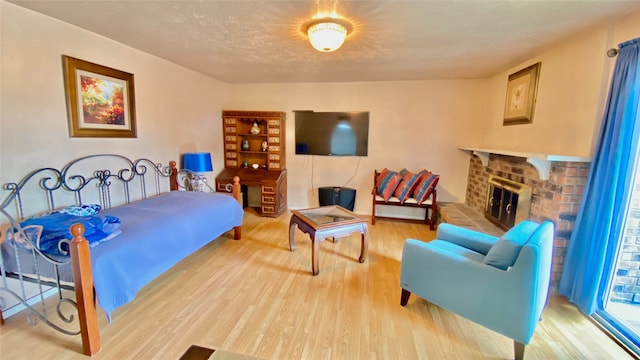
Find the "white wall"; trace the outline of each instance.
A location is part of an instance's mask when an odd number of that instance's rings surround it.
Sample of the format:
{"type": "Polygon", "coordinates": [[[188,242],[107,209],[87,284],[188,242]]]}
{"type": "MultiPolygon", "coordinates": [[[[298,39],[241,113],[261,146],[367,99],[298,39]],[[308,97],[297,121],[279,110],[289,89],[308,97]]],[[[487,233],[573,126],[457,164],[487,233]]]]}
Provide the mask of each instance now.
{"type": "Polygon", "coordinates": [[[344,186],[357,189],[355,212],[365,214],[370,213],[374,169],[384,168],[417,170],[425,168],[441,175],[438,197],[442,201],[464,201],[468,164],[468,154],[456,148],[473,141],[479,132],[484,109],[486,80],[439,80],[431,81],[299,84],[252,84],[230,85],[230,100],[226,108],[241,110],[270,110],[287,112],[286,136],[288,181],[288,200],[290,208],[303,208],[318,205],[317,187],[326,186],[344,186]],[[295,155],[294,137],[295,131],[293,110],[336,111],[370,111],[369,148],[367,157],[332,157],[295,155]]]}
{"type": "Polygon", "coordinates": [[[432,81],[361,83],[289,84],[255,84],[230,86],[230,100],[226,108],[287,111],[287,166],[289,174],[288,204],[292,209],[317,205],[317,188],[321,186],[346,186],[358,189],[356,212],[369,213],[373,169],[387,167],[416,169],[425,167],[442,175],[439,197],[441,201],[464,201],[469,154],[456,150],[458,146],[477,146],[527,152],[582,156],[591,156],[600,123],[614,61],[606,56],[606,50],[623,41],[640,36],[640,12],[590,28],[487,80],[432,81]],[[371,111],[369,156],[365,158],[331,158],[315,156],[295,156],[294,151],[294,110],[337,111],[371,111]],[[542,63],[536,108],[532,124],[502,126],[508,75],[538,61],[542,63]]]}
{"type": "Polygon", "coordinates": [[[620,20],[616,21],[612,24],[612,46],[616,47],[619,43],[630,40],[635,38],[640,37],[640,11],[628,15],[620,20]]]}
{"type": "Polygon", "coordinates": [[[223,168],[222,146],[221,105],[227,102],[227,85],[218,81],[95,34],[57,20],[2,1],[0,5],[1,20],[0,155],[0,183],[17,180],[30,171],[43,166],[60,167],[73,158],[89,154],[114,152],[133,158],[146,157],[166,164],[170,160],[180,161],[180,154],[190,151],[212,151],[216,170],[223,168]],[[137,129],[138,137],[134,139],[69,138],[63,78],[62,55],[67,55],[134,74],[137,129]]]}
{"type": "Polygon", "coordinates": [[[611,72],[616,60],[606,57],[606,50],[616,46],[621,42],[640,36],[640,11],[621,19],[597,26],[582,32],[522,63],[495,76],[489,80],[487,111],[485,120],[486,130],[476,146],[530,152],[582,156],[591,156],[600,127],[601,119],[608,90],[611,72]],[[532,124],[506,126],[502,125],[508,75],[539,61],[541,65],[537,102],[532,124]]]}
{"type": "Polygon", "coordinates": [[[228,85],[92,33],[0,0],[1,39],[0,128],[0,183],[15,180],[30,170],[47,165],[60,166],[74,157],[97,152],[118,152],[134,158],[145,156],[159,161],[178,160],[180,154],[189,151],[212,151],[216,174],[223,166],[221,109],[274,110],[287,111],[287,156],[289,206],[293,209],[317,205],[317,188],[321,186],[347,186],[358,189],[356,212],[369,213],[373,170],[385,167],[416,169],[426,168],[440,174],[439,197],[440,201],[464,201],[469,154],[459,150],[457,146],[472,145],[584,156],[591,156],[592,140],[598,128],[613,61],[604,56],[607,48],[640,35],[640,13],[586,31],[488,80],[452,80],[360,83],[283,84],[228,85]],[[135,74],[135,86],[138,139],[70,138],[68,134],[61,58],[64,54],[135,74]],[[294,109],[324,111],[371,111],[369,156],[338,158],[294,155],[294,109]],[[507,75],[537,61],[543,62],[534,124],[502,127],[502,119],[507,75]]]}

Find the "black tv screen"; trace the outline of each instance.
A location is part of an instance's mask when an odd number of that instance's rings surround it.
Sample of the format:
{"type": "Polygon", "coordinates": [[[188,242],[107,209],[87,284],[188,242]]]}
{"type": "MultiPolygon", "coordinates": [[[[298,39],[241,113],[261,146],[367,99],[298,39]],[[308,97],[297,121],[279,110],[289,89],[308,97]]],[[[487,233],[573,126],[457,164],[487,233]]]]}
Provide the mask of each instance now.
{"type": "Polygon", "coordinates": [[[295,111],[295,148],[296,154],[335,156],[368,156],[368,150],[369,112],[329,112],[295,111]]]}

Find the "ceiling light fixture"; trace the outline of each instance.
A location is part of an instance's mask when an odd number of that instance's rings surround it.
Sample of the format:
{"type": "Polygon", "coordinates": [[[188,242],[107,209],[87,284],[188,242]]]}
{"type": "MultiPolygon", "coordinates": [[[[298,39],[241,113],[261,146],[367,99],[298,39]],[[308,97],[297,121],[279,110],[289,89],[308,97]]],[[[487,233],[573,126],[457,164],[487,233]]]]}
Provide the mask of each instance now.
{"type": "Polygon", "coordinates": [[[319,51],[324,52],[331,52],[336,50],[341,47],[351,29],[351,24],[345,20],[332,17],[325,17],[323,18],[315,19],[310,21],[305,24],[305,31],[312,46],[319,51]]]}

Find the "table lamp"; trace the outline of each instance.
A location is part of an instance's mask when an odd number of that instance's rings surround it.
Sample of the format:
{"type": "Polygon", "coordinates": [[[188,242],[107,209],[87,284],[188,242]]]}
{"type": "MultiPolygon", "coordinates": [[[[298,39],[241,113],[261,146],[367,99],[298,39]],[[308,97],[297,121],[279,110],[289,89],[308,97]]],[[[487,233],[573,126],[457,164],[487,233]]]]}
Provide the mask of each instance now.
{"type": "Polygon", "coordinates": [[[207,189],[211,189],[207,182],[207,178],[202,174],[205,172],[209,172],[213,171],[213,167],[210,153],[206,152],[201,152],[197,153],[185,153],[183,160],[183,168],[192,172],[191,181],[191,187],[193,191],[206,191],[207,189]]]}

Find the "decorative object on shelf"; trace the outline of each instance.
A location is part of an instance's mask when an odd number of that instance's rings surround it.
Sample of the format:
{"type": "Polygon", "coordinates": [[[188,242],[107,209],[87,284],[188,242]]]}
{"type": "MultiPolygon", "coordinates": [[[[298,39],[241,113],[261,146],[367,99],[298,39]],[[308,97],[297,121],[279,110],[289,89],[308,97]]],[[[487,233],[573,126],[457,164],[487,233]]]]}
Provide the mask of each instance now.
{"type": "Polygon", "coordinates": [[[241,147],[243,151],[249,151],[250,149],[250,145],[249,140],[245,139],[246,140],[242,140],[241,147]]]}
{"type": "Polygon", "coordinates": [[[134,97],[134,75],[129,73],[67,56],[63,56],[65,90],[67,105],[69,133],[70,137],[109,137],[136,138],[135,104],[134,97]]]}
{"type": "Polygon", "coordinates": [[[183,160],[183,168],[189,172],[191,172],[191,191],[213,191],[207,182],[207,178],[201,173],[213,171],[213,167],[210,153],[202,152],[197,153],[185,153],[183,160]]]}
{"type": "Polygon", "coordinates": [[[253,164],[252,165],[253,170],[254,169],[258,169],[259,168],[259,164],[255,163],[253,164]]]}
{"type": "Polygon", "coordinates": [[[266,140],[263,140],[261,144],[261,151],[266,152],[268,149],[268,144],[266,140]]]}
{"type": "Polygon", "coordinates": [[[537,89],[541,63],[539,62],[508,76],[503,125],[509,125],[531,123],[533,117],[535,105],[537,97],[537,89]]]}
{"type": "Polygon", "coordinates": [[[266,170],[267,169],[267,165],[266,164],[262,164],[264,165],[261,165],[261,168],[266,170]]]}
{"type": "Polygon", "coordinates": [[[250,130],[251,134],[252,134],[256,135],[260,133],[260,129],[259,125],[257,121],[254,121],[252,126],[250,130]]]}
{"type": "Polygon", "coordinates": [[[242,163],[242,167],[244,168],[248,168],[249,166],[248,162],[247,161],[243,161],[242,163]]]}

